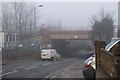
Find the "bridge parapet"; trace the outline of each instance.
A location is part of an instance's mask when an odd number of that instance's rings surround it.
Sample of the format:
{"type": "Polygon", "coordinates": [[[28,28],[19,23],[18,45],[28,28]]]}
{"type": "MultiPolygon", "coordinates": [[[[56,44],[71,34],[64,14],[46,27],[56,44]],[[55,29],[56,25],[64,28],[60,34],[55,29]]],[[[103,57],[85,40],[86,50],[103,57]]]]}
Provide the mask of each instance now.
{"type": "Polygon", "coordinates": [[[90,35],[91,31],[89,30],[84,31],[86,30],[83,31],[51,31],[48,29],[41,29],[42,42],[44,45],[48,44],[50,40],[56,39],[60,39],[71,40],[90,40],[90,35]]]}
{"type": "Polygon", "coordinates": [[[84,40],[89,40],[90,38],[90,31],[52,31],[51,33],[50,31],[49,39],[66,39],[70,40],[68,39],[73,40],[77,40],[75,39],[84,40]]]}
{"type": "Polygon", "coordinates": [[[49,29],[44,29],[44,28],[40,30],[40,34],[42,38],[42,45],[41,43],[42,47],[45,47],[49,42],[49,29]]]}

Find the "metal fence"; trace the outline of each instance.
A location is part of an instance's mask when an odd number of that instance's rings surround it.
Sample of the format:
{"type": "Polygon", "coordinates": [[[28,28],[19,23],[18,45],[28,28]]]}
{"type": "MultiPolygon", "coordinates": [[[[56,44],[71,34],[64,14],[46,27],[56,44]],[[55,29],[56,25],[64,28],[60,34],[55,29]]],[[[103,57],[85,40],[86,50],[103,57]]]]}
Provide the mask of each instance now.
{"type": "Polygon", "coordinates": [[[4,47],[2,50],[2,56],[3,60],[6,59],[10,60],[13,59],[27,59],[25,58],[39,59],[40,57],[40,42],[35,39],[36,40],[30,39],[26,39],[28,40],[23,40],[18,43],[17,42],[15,47],[4,47]]]}

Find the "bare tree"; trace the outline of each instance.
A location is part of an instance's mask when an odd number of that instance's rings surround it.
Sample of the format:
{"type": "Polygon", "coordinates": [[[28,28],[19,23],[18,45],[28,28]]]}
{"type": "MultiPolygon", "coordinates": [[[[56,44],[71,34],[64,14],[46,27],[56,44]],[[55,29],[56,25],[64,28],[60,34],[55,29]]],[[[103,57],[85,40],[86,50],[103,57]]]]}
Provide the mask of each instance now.
{"type": "Polygon", "coordinates": [[[2,29],[4,30],[8,30],[8,24],[9,26],[8,21],[8,17],[9,19],[8,14],[8,9],[6,4],[4,3],[2,3],[2,29]]]}
{"type": "MultiPolygon", "coordinates": [[[[34,28],[37,28],[39,26],[38,22],[39,18],[40,18],[38,14],[37,9],[38,6],[35,6],[35,3],[31,3],[19,2],[4,2],[6,3],[2,3],[2,27],[7,33],[10,32],[17,32],[19,34],[20,38],[21,42],[20,40],[21,44],[23,41],[23,44],[28,44],[26,45],[30,44],[30,42],[28,38],[29,37],[30,37],[34,34],[32,33],[36,31],[34,30],[38,30],[34,28]],[[28,39],[24,41],[24,40],[21,39],[28,39]],[[28,43],[25,42],[29,41],[28,42],[28,43]]],[[[29,48],[30,50],[30,47],[27,46],[27,48],[24,52],[23,54],[21,53],[15,56],[18,57],[22,55],[28,56],[30,55],[28,54],[27,53],[27,49],[29,48]]],[[[10,58],[12,55],[14,54],[10,55],[10,58]]],[[[26,46],[22,47],[25,48],[25,47],[26,46]]],[[[13,35],[12,37],[14,37],[13,35]]],[[[29,53],[29,50],[28,51],[29,53]]]]}
{"type": "Polygon", "coordinates": [[[60,19],[56,21],[54,20],[49,20],[48,26],[49,30],[53,31],[57,31],[64,30],[62,28],[62,24],[60,19]]]}
{"type": "Polygon", "coordinates": [[[9,31],[11,30],[19,33],[20,37],[20,39],[27,36],[31,36],[31,34],[32,34],[38,30],[39,29],[35,29],[39,26],[38,22],[40,18],[38,14],[39,12],[37,11],[37,7],[39,6],[35,6],[35,3],[18,2],[17,2],[6,2],[2,4],[2,23],[4,30],[9,31]]]}

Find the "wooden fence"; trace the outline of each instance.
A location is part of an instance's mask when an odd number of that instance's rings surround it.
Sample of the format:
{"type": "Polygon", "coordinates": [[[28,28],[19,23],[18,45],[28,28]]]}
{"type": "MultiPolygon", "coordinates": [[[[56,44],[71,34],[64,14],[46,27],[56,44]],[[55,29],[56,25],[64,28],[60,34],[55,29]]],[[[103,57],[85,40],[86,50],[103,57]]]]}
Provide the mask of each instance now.
{"type": "Polygon", "coordinates": [[[120,66],[120,43],[113,47],[110,52],[106,51],[105,50],[105,46],[106,46],[105,42],[101,41],[96,41],[95,44],[96,59],[96,69],[99,65],[101,67],[110,78],[119,78],[118,80],[120,79],[120,69],[119,70],[120,66]]]}

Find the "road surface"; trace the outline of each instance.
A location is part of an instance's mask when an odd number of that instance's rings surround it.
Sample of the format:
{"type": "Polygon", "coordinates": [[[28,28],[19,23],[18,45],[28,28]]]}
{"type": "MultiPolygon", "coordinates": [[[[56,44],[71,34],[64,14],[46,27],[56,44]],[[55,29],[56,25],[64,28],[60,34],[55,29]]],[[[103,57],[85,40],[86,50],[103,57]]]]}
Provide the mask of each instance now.
{"type": "Polygon", "coordinates": [[[75,64],[79,64],[81,65],[80,68],[82,70],[84,66],[84,62],[86,58],[84,57],[86,57],[85,54],[81,54],[79,55],[75,55],[78,57],[73,56],[75,57],[65,58],[63,58],[62,61],[57,62],[51,61],[35,61],[31,60],[27,61],[17,61],[19,62],[14,61],[10,63],[7,63],[2,66],[2,74],[0,74],[1,77],[2,75],[2,78],[49,78],[49,76],[56,72],[61,71],[59,70],[67,69],[71,66],[75,64]]]}

